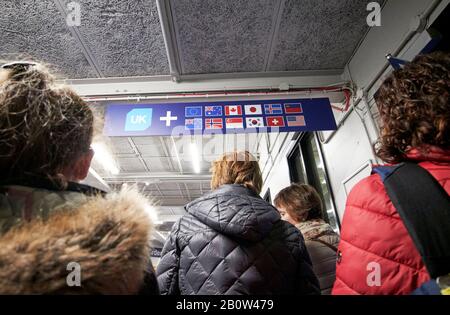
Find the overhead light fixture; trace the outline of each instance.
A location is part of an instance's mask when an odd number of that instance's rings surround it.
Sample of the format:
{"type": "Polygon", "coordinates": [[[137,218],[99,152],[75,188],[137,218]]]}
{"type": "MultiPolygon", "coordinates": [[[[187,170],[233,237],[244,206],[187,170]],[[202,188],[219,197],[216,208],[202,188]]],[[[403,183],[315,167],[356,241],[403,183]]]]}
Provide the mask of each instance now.
{"type": "Polygon", "coordinates": [[[192,164],[194,172],[195,173],[199,174],[201,170],[200,163],[200,156],[198,148],[195,142],[191,142],[193,143],[190,143],[190,152],[192,160],[192,164]]]}
{"type": "Polygon", "coordinates": [[[105,170],[106,171],[113,175],[115,175],[119,174],[119,169],[116,162],[107,148],[105,144],[100,142],[96,142],[91,145],[94,151],[94,158],[105,170]]]}

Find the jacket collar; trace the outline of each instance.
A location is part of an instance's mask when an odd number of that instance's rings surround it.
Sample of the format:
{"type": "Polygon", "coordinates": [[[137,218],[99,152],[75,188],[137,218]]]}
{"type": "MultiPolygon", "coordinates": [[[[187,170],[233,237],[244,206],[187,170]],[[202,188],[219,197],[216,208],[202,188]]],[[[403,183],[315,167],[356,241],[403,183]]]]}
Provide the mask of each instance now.
{"type": "Polygon", "coordinates": [[[105,196],[106,192],[96,188],[86,185],[78,183],[72,182],[68,182],[66,187],[62,187],[61,185],[54,181],[48,178],[35,176],[24,176],[19,178],[14,178],[0,181],[0,186],[24,186],[36,188],[44,189],[52,191],[61,191],[78,192],[90,196],[101,195],[105,196]]]}
{"type": "Polygon", "coordinates": [[[435,146],[425,146],[423,147],[410,149],[406,154],[406,158],[409,160],[419,162],[428,161],[440,163],[450,163],[450,149],[443,149],[439,147],[435,146]]]}

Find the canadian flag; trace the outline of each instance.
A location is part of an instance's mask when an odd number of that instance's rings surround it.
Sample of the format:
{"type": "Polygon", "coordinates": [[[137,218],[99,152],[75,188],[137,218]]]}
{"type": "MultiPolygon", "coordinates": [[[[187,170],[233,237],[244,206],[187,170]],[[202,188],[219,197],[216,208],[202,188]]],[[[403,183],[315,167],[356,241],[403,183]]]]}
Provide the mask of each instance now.
{"type": "Polygon", "coordinates": [[[245,115],[249,116],[250,115],[262,115],[262,109],[261,105],[245,105],[245,115]]]}
{"type": "Polygon", "coordinates": [[[225,106],[225,112],[226,116],[231,116],[242,115],[242,109],[241,105],[233,105],[229,106],[225,106]]]}
{"type": "Polygon", "coordinates": [[[283,127],[285,126],[283,117],[281,116],[275,116],[273,117],[266,117],[267,125],[267,126],[272,127],[283,127]]]}

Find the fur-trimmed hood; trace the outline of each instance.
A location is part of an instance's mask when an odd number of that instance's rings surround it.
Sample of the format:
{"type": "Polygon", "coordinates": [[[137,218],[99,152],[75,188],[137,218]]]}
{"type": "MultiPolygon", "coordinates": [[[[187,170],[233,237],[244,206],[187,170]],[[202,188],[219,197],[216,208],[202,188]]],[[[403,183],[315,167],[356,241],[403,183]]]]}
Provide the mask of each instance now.
{"type": "MultiPolygon", "coordinates": [[[[150,264],[149,255],[149,244],[152,225],[147,212],[148,207],[146,199],[134,190],[125,190],[118,193],[112,193],[105,196],[98,195],[89,197],[83,195],[74,203],[58,203],[59,211],[50,211],[48,216],[35,216],[28,222],[20,221],[0,236],[0,294],[131,294],[138,293],[142,286],[150,264]],[[81,286],[68,286],[67,281],[77,279],[73,272],[79,267],[80,266],[81,286]]],[[[3,187],[3,203],[0,199],[0,210],[4,215],[6,205],[13,209],[10,202],[5,202],[10,197],[3,187]]],[[[46,191],[39,190],[43,197],[55,192],[46,191]]],[[[67,192],[57,192],[63,200],[67,198],[61,195],[67,192]]],[[[39,211],[46,211],[45,205],[39,211]]],[[[70,194],[82,194],[74,192],[70,194]]]]}

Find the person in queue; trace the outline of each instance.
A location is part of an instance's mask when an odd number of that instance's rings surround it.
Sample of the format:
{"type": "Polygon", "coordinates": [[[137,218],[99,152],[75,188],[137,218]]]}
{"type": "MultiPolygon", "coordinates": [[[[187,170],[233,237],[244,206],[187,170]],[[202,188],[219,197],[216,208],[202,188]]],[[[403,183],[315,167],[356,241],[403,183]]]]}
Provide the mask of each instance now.
{"type": "Polygon", "coordinates": [[[318,193],[312,186],[304,184],[293,184],[278,193],[274,200],[274,204],[279,211],[282,218],[297,227],[301,232],[305,240],[306,246],[311,258],[313,269],[319,280],[322,295],[329,295],[335,280],[336,254],[339,241],[339,235],[335,233],[331,226],[323,220],[323,208],[321,199],[318,193]]]}
{"type": "MultiPolygon", "coordinates": [[[[349,195],[343,220],[338,256],[336,279],[332,293],[337,295],[348,294],[376,294],[389,295],[410,294],[427,282],[430,278],[421,256],[411,236],[385,188],[382,173],[373,173],[355,186],[349,195]]],[[[399,166],[403,162],[412,162],[428,172],[440,190],[450,194],[450,54],[441,52],[437,52],[427,55],[421,55],[401,69],[394,71],[384,82],[375,96],[382,123],[381,134],[377,149],[377,156],[391,165],[399,166]]],[[[438,240],[446,243],[450,242],[447,232],[447,240],[438,240]]],[[[422,187],[424,191],[430,187],[422,187]]],[[[429,230],[435,228],[428,225],[429,230]]]]}
{"type": "Polygon", "coordinates": [[[174,225],[163,251],[157,270],[158,281],[161,294],[205,295],[218,294],[266,295],[271,294],[319,294],[319,284],[311,266],[311,262],[301,235],[295,227],[282,220],[277,210],[259,196],[262,186],[262,177],[258,163],[249,152],[232,152],[213,162],[211,186],[212,191],[184,206],[187,213],[174,225]]]}
{"type": "Polygon", "coordinates": [[[156,279],[150,263],[149,244],[152,224],[146,211],[147,203],[146,199],[133,190],[108,194],[79,183],[87,176],[94,153],[90,146],[94,135],[94,115],[87,103],[68,87],[56,84],[53,76],[41,64],[29,62],[15,62],[1,66],[0,75],[0,294],[158,294],[156,279]]]}

